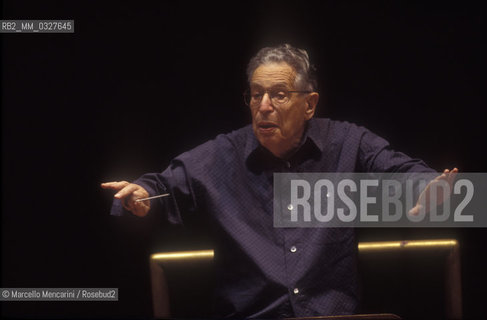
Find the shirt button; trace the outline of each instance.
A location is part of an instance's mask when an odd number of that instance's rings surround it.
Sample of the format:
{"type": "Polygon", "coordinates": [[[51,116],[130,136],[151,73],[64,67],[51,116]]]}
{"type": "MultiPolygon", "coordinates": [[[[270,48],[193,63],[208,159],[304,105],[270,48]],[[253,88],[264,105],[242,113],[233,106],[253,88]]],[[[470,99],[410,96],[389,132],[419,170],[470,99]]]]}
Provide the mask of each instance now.
{"type": "Polygon", "coordinates": [[[295,293],[293,294],[298,294],[299,293],[299,289],[298,288],[294,288],[293,292],[295,293]]]}
{"type": "Polygon", "coordinates": [[[290,249],[290,251],[294,253],[294,252],[298,251],[297,250],[296,246],[292,246],[290,249]]]}

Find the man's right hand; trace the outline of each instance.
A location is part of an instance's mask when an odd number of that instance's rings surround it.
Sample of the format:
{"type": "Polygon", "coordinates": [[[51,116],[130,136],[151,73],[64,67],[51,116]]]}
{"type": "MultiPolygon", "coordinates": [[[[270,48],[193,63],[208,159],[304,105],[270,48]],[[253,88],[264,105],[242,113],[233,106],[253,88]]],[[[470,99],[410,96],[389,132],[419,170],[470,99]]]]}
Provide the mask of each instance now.
{"type": "Polygon", "coordinates": [[[136,202],[137,199],[145,198],[149,197],[149,193],[142,187],[136,184],[130,183],[126,181],[119,181],[115,182],[110,182],[102,183],[101,186],[104,189],[110,189],[118,192],[113,197],[120,200],[124,208],[131,212],[135,215],[141,217],[146,216],[150,209],[150,200],[136,202]]]}

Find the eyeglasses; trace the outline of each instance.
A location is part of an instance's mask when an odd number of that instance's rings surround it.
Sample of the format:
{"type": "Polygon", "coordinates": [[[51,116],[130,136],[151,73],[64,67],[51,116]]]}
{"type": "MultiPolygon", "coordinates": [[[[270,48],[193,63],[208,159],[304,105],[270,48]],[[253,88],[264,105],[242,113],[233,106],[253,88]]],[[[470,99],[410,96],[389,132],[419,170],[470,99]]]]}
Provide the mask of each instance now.
{"type": "Polygon", "coordinates": [[[263,98],[266,93],[268,94],[273,105],[276,106],[283,105],[289,102],[292,93],[312,93],[312,91],[291,91],[279,89],[261,90],[251,90],[247,89],[244,93],[244,100],[247,105],[252,107],[256,106],[260,104],[263,98]]]}

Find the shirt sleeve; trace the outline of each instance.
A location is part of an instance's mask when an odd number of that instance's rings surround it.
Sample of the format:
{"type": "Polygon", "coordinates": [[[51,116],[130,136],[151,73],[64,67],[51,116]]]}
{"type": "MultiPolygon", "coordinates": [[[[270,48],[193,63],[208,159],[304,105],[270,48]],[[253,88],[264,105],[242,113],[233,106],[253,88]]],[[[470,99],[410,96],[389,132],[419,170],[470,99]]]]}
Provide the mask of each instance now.
{"type": "Polygon", "coordinates": [[[434,173],[435,171],[426,164],[423,160],[412,158],[401,152],[396,151],[392,149],[387,141],[366,129],[363,129],[360,142],[359,161],[362,168],[365,172],[384,172],[405,173],[409,172],[428,173],[434,173]]]}
{"type": "MultiPolygon", "coordinates": [[[[154,196],[169,192],[169,197],[156,198],[151,200],[151,208],[149,214],[163,214],[163,219],[172,224],[183,224],[184,216],[190,214],[204,212],[205,203],[208,193],[208,187],[217,184],[221,176],[226,176],[227,172],[222,169],[226,163],[234,163],[234,148],[227,135],[219,135],[218,137],[181,154],[172,160],[169,166],[162,173],[147,173],[132,182],[146,189],[150,196],[154,196]]],[[[111,213],[115,215],[122,215],[128,213],[121,204],[120,200],[114,200],[111,213]]]]}
{"type": "MultiPolygon", "coordinates": [[[[161,173],[148,173],[143,175],[132,183],[139,185],[145,189],[149,194],[149,196],[154,196],[165,193],[169,193],[168,197],[159,198],[151,200],[151,209],[149,214],[160,213],[164,215],[166,220],[172,224],[183,224],[181,212],[190,211],[195,211],[197,207],[196,202],[196,198],[192,183],[189,178],[187,165],[180,157],[172,160],[168,168],[161,173]]],[[[130,213],[122,207],[121,200],[115,199],[112,205],[111,214],[118,216],[130,213]]]]}
{"type": "Polygon", "coordinates": [[[364,172],[377,173],[391,173],[387,177],[400,181],[405,184],[407,180],[413,181],[413,201],[415,203],[426,185],[439,174],[427,165],[423,160],[412,158],[405,154],[392,149],[387,141],[364,128],[360,141],[359,160],[364,172]]]}

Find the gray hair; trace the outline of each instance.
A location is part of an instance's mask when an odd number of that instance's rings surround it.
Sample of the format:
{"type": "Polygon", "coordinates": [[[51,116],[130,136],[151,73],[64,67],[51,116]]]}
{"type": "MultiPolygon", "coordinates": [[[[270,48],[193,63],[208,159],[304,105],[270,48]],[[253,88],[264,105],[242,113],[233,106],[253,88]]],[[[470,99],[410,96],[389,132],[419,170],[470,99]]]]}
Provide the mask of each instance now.
{"type": "Polygon", "coordinates": [[[247,68],[247,75],[249,83],[255,70],[261,65],[269,63],[277,63],[284,62],[291,66],[297,73],[295,85],[301,90],[315,91],[317,88],[317,83],[315,75],[315,70],[314,66],[310,65],[308,53],[305,50],[293,47],[288,44],[285,44],[274,47],[266,47],[261,49],[250,61],[247,68]]]}

